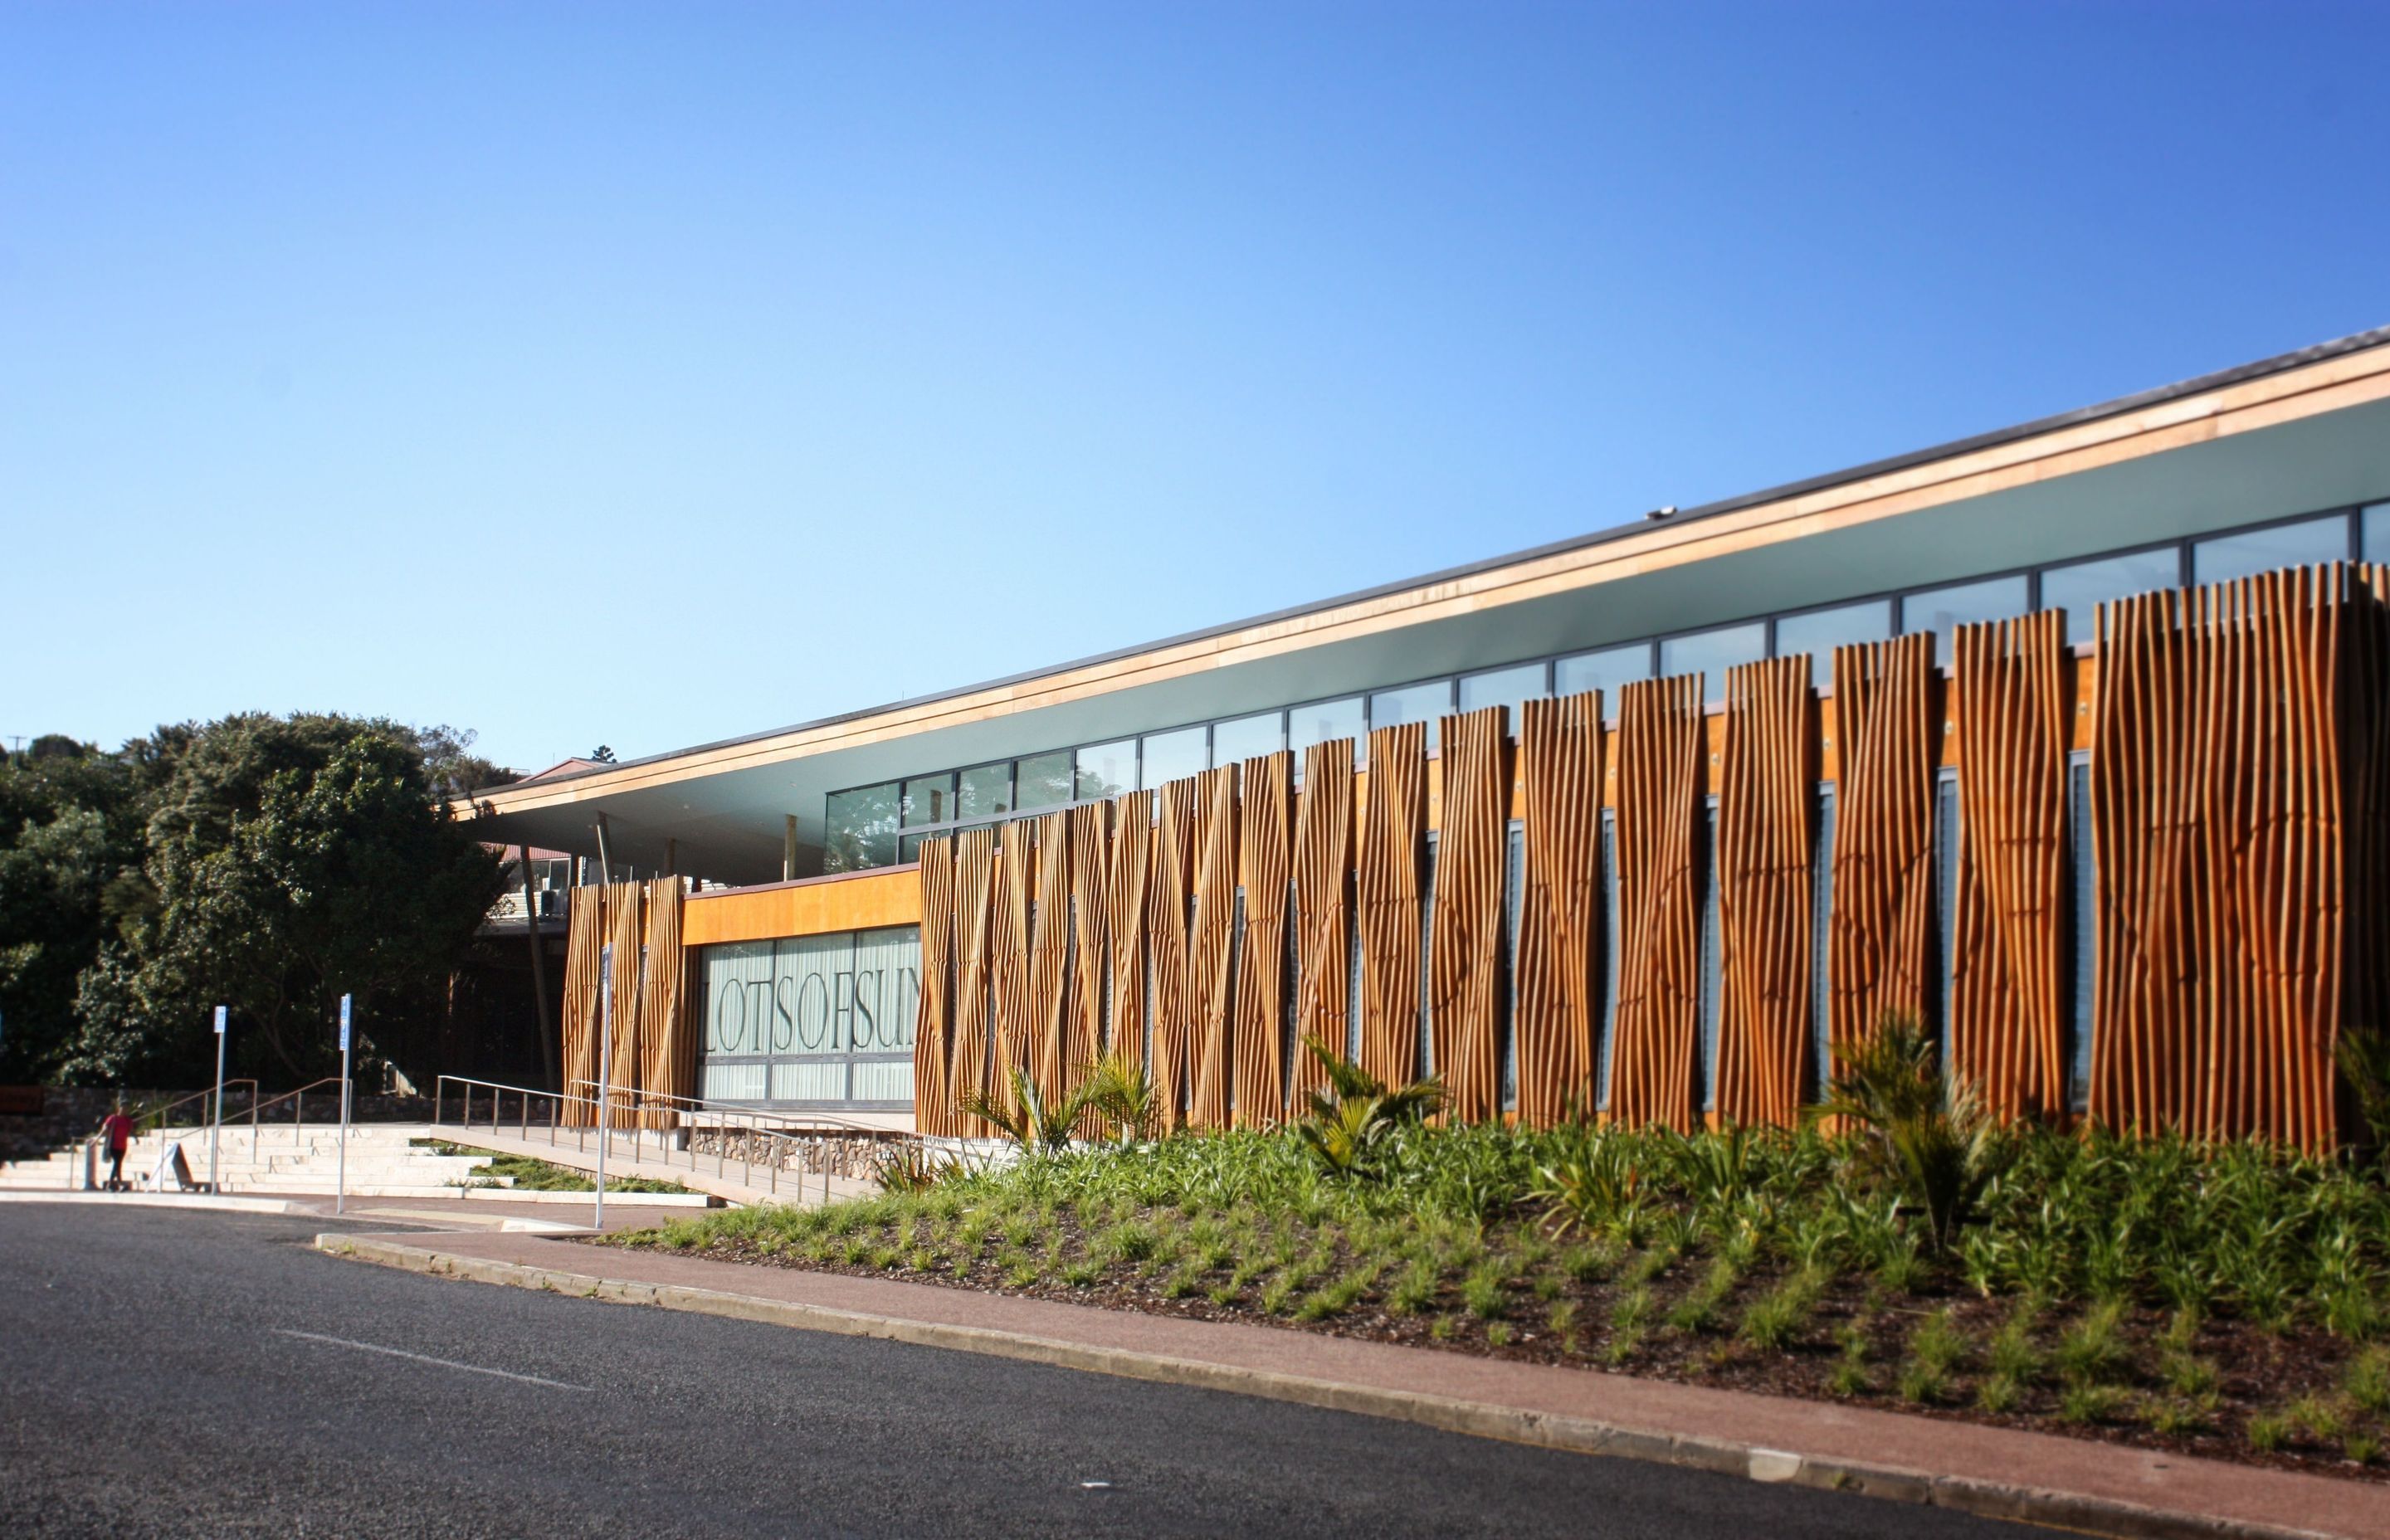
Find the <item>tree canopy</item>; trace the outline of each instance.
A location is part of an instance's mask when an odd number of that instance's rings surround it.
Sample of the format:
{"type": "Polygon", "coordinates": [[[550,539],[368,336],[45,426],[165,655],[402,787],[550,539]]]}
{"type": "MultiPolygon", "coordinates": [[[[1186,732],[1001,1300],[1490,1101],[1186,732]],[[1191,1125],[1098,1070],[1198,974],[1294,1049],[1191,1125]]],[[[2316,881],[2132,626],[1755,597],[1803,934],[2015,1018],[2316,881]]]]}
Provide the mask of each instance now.
{"type": "Polygon", "coordinates": [[[446,814],[443,801],[511,776],[469,753],[471,734],[331,714],[250,715],[165,727],[112,753],[48,738],[0,765],[0,1078],[186,1083],[212,1069],[212,1007],[230,1007],[238,1067],[276,1082],[310,1078],[331,1070],[338,1056],[328,1026],[341,993],[355,995],[366,1037],[392,1048],[410,1023],[439,1015],[448,978],[501,887],[500,862],[446,814]]]}

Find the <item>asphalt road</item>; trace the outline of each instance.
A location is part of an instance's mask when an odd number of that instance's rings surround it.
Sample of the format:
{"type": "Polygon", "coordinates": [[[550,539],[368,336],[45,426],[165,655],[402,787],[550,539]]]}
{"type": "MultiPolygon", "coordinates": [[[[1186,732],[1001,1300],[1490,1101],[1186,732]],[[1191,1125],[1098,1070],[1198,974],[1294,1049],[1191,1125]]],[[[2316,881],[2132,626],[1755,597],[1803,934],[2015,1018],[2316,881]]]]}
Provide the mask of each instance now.
{"type": "Polygon", "coordinates": [[[0,1535],[654,1535],[1471,1534],[1607,1536],[1987,1535],[2023,1532],[1942,1511],[1466,1438],[1387,1421],[936,1350],[426,1277],[321,1256],[306,1248],[324,1220],[13,1203],[0,1209],[0,1535]]]}

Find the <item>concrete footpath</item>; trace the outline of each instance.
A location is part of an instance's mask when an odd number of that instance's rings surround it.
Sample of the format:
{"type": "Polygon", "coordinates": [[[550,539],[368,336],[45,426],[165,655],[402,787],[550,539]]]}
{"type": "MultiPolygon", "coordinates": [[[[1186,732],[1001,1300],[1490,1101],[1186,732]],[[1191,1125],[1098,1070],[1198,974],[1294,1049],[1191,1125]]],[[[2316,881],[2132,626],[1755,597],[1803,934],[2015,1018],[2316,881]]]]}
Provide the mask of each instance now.
{"type": "Polygon", "coordinates": [[[2093,1442],[1858,1408],[1354,1341],[1291,1329],[1180,1319],[909,1283],[610,1249],[518,1233],[437,1236],[325,1234],[315,1243],[328,1253],[449,1277],[990,1354],[1379,1416],[1535,1445],[1691,1467],[1765,1481],[1822,1487],[2103,1534],[2390,1540],[2390,1486],[2214,1462],[2093,1442]]]}

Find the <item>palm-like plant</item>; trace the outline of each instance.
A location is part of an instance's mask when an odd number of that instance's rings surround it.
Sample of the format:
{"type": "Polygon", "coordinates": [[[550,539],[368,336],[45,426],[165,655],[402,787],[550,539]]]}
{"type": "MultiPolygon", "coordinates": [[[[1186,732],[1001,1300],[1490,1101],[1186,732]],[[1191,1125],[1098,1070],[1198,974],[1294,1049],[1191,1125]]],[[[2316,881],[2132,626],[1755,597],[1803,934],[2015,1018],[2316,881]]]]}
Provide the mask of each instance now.
{"type": "Polygon", "coordinates": [[[1009,1072],[1010,1097],[1001,1099],[975,1090],[965,1097],[961,1108],[967,1114],[984,1120],[1015,1143],[1023,1155],[1060,1153],[1068,1148],[1082,1119],[1093,1109],[1100,1087],[1092,1076],[1057,1102],[1048,1102],[1032,1077],[1022,1069],[1014,1065],[1009,1072]]]}
{"type": "Polygon", "coordinates": [[[1300,1138],[1325,1171],[1333,1175],[1365,1174],[1375,1147],[1394,1128],[1422,1122],[1441,1106],[1444,1093],[1440,1077],[1433,1077],[1392,1088],[1341,1057],[1316,1036],[1305,1036],[1303,1043],[1319,1063],[1330,1084],[1310,1093],[1310,1116],[1296,1126],[1300,1138]]]}
{"type": "Polygon", "coordinates": [[[1955,1078],[1946,1086],[1939,1073],[1936,1045],[1913,1016],[1888,1011],[1874,1036],[1861,1043],[1843,1045],[1819,1115],[1845,1119],[1858,1126],[1867,1160],[1923,1214],[1934,1243],[1947,1248],[1962,1226],[1971,1221],[2004,1161],[1998,1130],[1967,1084],[1955,1078]]]}

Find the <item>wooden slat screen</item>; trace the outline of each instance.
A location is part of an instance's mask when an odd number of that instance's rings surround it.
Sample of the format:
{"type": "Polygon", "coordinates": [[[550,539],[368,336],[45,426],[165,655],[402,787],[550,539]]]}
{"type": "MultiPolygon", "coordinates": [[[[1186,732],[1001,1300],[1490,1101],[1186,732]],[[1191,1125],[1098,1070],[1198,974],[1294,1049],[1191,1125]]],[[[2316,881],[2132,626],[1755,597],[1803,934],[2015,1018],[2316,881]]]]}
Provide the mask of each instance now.
{"type": "MultiPolygon", "coordinates": [[[[647,883],[646,962],[639,1008],[642,1028],[637,1085],[641,1090],[664,1097],[682,1097],[696,1096],[698,1048],[696,1037],[701,1020],[685,1007],[687,964],[682,943],[683,885],[676,876],[647,883]]],[[[646,1127],[678,1127],[682,1116],[672,1102],[652,1105],[643,1116],[646,1127]]]]}
{"type": "Polygon", "coordinates": [[[1699,1049],[1700,929],[1694,833],[1703,797],[1706,746],[1701,674],[1626,685],[1621,692],[1616,836],[1621,945],[1612,1068],[1611,1117],[1631,1127],[1658,1123],[1683,1131],[1694,1123],[1693,1066],[1699,1049]]]}
{"type": "Polygon", "coordinates": [[[1111,960],[1107,1049],[1123,1053],[1135,1063],[1145,1063],[1148,1030],[1147,908],[1153,828],[1153,793],[1140,790],[1116,799],[1108,864],[1109,940],[1111,960]]]}
{"type": "MultiPolygon", "coordinates": [[[[2352,568],[2341,682],[2342,818],[2345,836],[2345,904],[2343,914],[2341,1025],[2390,1031],[2390,567],[2367,562],[2352,568]]],[[[2342,1127],[2358,1133],[2344,1099],[2342,1127]]]]}
{"type": "MultiPolygon", "coordinates": [[[[608,942],[611,948],[611,1061],[602,1077],[613,1087],[636,1086],[644,1056],[643,1025],[640,1013],[642,956],[645,930],[644,890],[637,882],[609,883],[607,899],[608,942]]],[[[610,1127],[632,1127],[639,1121],[631,1106],[610,1091],[608,1119],[610,1127]]]]}
{"type": "Polygon", "coordinates": [[[1456,1122],[1484,1122],[1500,1116],[1502,1091],[1497,1020],[1505,936],[1504,895],[1511,778],[1507,708],[1498,706],[1443,718],[1438,853],[1430,951],[1430,1022],[1434,1065],[1446,1088],[1446,1112],[1456,1122]]]}
{"type": "Polygon", "coordinates": [[[1033,1053],[1037,1012],[1033,990],[1030,927],[1035,879],[1034,819],[1022,817],[1000,826],[989,935],[989,946],[995,1033],[990,1068],[991,1094],[1000,1100],[1009,1101],[1011,1071],[1017,1068],[1034,1075],[1033,1053]]]}
{"type": "Polygon", "coordinates": [[[995,829],[980,828],[955,836],[955,918],[953,938],[956,960],[951,1088],[948,1098],[957,1133],[978,1136],[990,1131],[984,1120],[961,1111],[969,1098],[991,1091],[992,1043],[996,1029],[991,938],[996,880],[995,829]]]}
{"type": "Polygon", "coordinates": [[[1189,891],[1194,861],[1194,778],[1168,782],[1161,790],[1147,906],[1147,923],[1152,1025],[1152,1080],[1163,1122],[1170,1129],[1183,1127],[1193,1047],[1188,941],[1189,891]]]}
{"type": "Polygon", "coordinates": [[[1299,1110],[1313,1090],[1326,1085],[1325,1073],[1303,1041],[1315,1037],[1341,1056],[1348,1051],[1350,1020],[1353,827],[1356,779],[1353,739],[1340,738],[1309,746],[1304,752],[1304,786],[1296,816],[1295,850],[1297,953],[1295,1037],[1287,1099],[1299,1110]]]}
{"type": "Polygon", "coordinates": [[[1060,811],[1020,822],[1034,827],[1036,859],[1033,886],[1034,903],[1030,912],[1026,1053],[1027,1067],[1043,1097],[1049,1105],[1067,1095],[1064,1068],[1068,965],[1070,951],[1070,887],[1072,876],[1069,814],[1060,811]]]}
{"type": "Polygon", "coordinates": [[[1804,1098],[1812,1008],[1812,815],[1815,800],[1815,709],[1808,656],[1737,666],[1728,672],[1717,826],[1717,907],[1721,965],[1715,1109],[1721,1122],[1790,1126],[1796,1119],[1804,1098]]]}
{"type": "Polygon", "coordinates": [[[2144,1133],[2170,1129],[2199,1138],[2261,1137],[2319,1152],[2338,1142],[2340,1118],[2333,1059],[2341,1019],[2345,765],[2339,742],[2342,657],[2357,575],[2340,565],[2267,574],[2180,595],[2159,594],[2101,607],[2092,782],[2101,1036],[2093,1070],[2093,1114],[2113,1126],[2144,1133]]]}
{"type": "Polygon", "coordinates": [[[1958,732],[1962,815],[1952,956],[1951,1071],[1972,1086],[1988,1110],[2007,1119],[2059,1121],[2067,1114],[2067,1084],[2062,939],[2068,927],[2064,813],[2074,702],[2063,612],[2047,611],[2023,619],[1960,627],[1955,634],[1951,698],[1958,732]]]}
{"type": "Polygon", "coordinates": [[[1518,750],[1523,802],[1523,871],[1514,1011],[1519,1113],[1522,1121],[1542,1128],[1591,1114],[1595,1103],[1593,943],[1602,923],[1598,866],[1603,730],[1598,692],[1523,702],[1518,750]]]}
{"type": "Polygon", "coordinates": [[[1367,1073],[1391,1085],[1418,1079],[1423,845],[1425,838],[1425,724],[1409,722],[1378,729],[1369,738],[1368,779],[1357,841],[1356,876],[1362,946],[1360,1066],[1367,1073]]]}
{"type": "Polygon", "coordinates": [[[1290,878],[1290,803],[1292,757],[1284,751],[1245,760],[1240,770],[1241,815],[1240,841],[1243,876],[1243,934],[1236,977],[1236,1003],[1232,1031],[1234,1115],[1239,1127],[1268,1127],[1284,1116],[1287,916],[1290,878]]]}
{"type": "Polygon", "coordinates": [[[1190,1073],[1189,1118],[1193,1127],[1221,1129],[1229,1123],[1231,1063],[1229,1035],[1238,866],[1238,766],[1228,764],[1196,776],[1196,889],[1189,943],[1188,1012],[1193,1030],[1194,1059],[1190,1073]]]}
{"type": "Polygon", "coordinates": [[[1078,806],[1070,811],[1072,956],[1071,989],[1061,1082],[1072,1088],[1085,1081],[1102,1051],[1102,1035],[1111,962],[1108,871],[1111,855],[1109,833],[1111,803],[1098,802],[1078,806]]]}
{"type": "MultiPolygon", "coordinates": [[[[567,956],[561,1019],[560,1068],[566,1081],[565,1089],[576,1097],[585,1096],[599,1074],[599,980],[606,933],[606,888],[598,884],[572,888],[569,903],[567,956]]],[[[565,1121],[573,1126],[587,1127],[596,1124],[594,1109],[573,1099],[564,1105],[565,1121]]]]}
{"type": "Polygon", "coordinates": [[[1923,1019],[1928,1002],[1934,890],[1931,843],[1934,782],[1937,755],[1934,636],[1920,633],[1887,642],[1835,648],[1833,665],[1840,775],[1838,789],[1829,955],[1830,1052],[1871,1035],[1885,1013],[1896,1011],[1923,1019]]]}
{"type": "Polygon", "coordinates": [[[950,836],[924,840],[919,848],[921,893],[920,983],[915,1031],[914,1067],[916,1128],[926,1134],[948,1136],[957,1133],[950,1099],[950,1044],[953,959],[956,910],[954,841],[950,836]]]}

